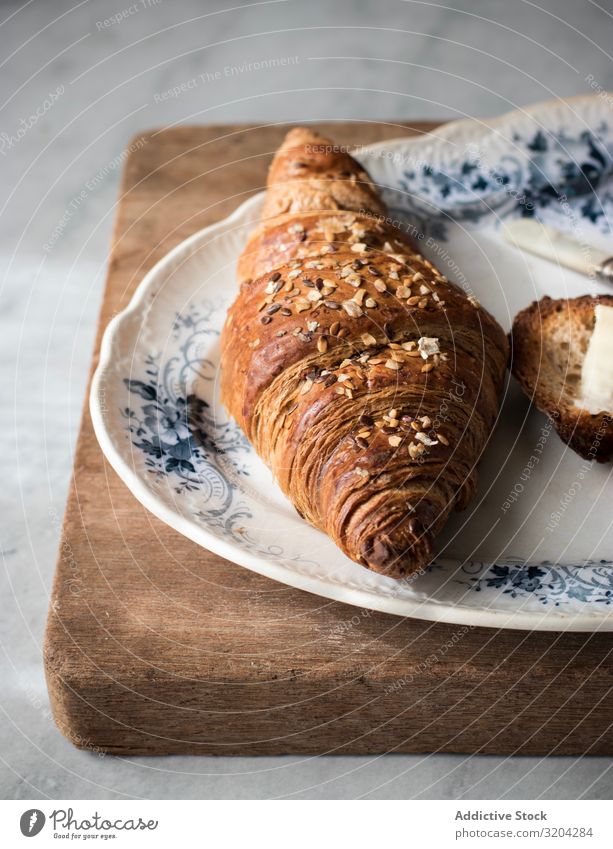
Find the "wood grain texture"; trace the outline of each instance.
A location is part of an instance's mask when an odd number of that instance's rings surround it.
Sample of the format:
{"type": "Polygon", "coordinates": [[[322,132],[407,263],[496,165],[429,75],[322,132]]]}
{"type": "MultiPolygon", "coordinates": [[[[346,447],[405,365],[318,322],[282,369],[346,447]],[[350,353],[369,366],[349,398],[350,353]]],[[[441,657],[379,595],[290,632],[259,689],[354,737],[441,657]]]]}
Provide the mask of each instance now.
{"type": "MultiPolygon", "coordinates": [[[[161,753],[234,754],[432,752],[613,754],[611,694],[613,634],[594,635],[509,632],[433,624],[356,609],[277,584],[203,550],[154,518],[136,501],[103,459],[85,406],[77,450],[46,634],[45,666],[56,725],[77,747],[120,754],[161,753]]],[[[146,134],[136,141],[125,168],[97,342],[111,317],[125,306],[146,271],[171,248],[198,229],[227,215],[245,198],[263,187],[268,164],[287,127],[183,127],[146,134]]],[[[349,123],[318,127],[340,143],[360,144],[431,129],[431,125],[407,126],[349,123]]]]}

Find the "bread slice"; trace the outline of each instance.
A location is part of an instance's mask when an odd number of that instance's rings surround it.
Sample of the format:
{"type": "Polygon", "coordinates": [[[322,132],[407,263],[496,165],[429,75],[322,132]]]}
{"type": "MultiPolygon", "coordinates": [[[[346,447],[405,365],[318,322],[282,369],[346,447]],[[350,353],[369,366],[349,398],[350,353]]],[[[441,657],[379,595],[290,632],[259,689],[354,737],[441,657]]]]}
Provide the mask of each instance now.
{"type": "Polygon", "coordinates": [[[594,325],[594,310],[597,303],[613,307],[613,296],[583,297],[571,299],[553,299],[546,297],[534,302],[515,317],[512,330],[512,372],[525,393],[538,408],[549,416],[562,440],[585,459],[608,462],[613,456],[613,410],[592,414],[581,408],[576,402],[580,395],[582,366],[594,325]]]}

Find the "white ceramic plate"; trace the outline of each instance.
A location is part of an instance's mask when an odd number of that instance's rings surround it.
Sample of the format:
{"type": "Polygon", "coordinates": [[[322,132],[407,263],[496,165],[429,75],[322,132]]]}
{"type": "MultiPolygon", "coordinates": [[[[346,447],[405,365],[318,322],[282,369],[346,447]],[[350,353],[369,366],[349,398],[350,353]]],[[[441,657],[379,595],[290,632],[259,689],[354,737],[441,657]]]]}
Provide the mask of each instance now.
{"type": "MultiPolygon", "coordinates": [[[[613,544],[611,467],[587,464],[561,443],[544,417],[532,409],[512,382],[507,392],[497,432],[480,467],[480,492],[467,511],[453,516],[439,542],[439,555],[428,573],[414,580],[397,581],[376,575],[348,560],[326,536],[301,520],[238,429],[227,416],[218,399],[219,337],[226,310],[236,295],[235,262],[260,210],[262,197],[249,199],[231,217],[190,237],[147,273],[128,308],[111,322],[105,334],[90,401],[94,427],[105,455],[132,492],[152,513],[189,538],[228,559],[291,586],[354,605],[405,616],[470,625],[547,630],[613,630],[613,544]]],[[[564,296],[598,291],[598,285],[507,247],[496,232],[500,216],[534,213],[594,244],[607,244],[613,203],[610,180],[613,131],[605,123],[598,98],[582,98],[510,115],[489,123],[461,122],[432,137],[378,144],[357,153],[386,192],[388,202],[448,276],[469,287],[507,329],[515,312],[540,295],[564,296]]]]}

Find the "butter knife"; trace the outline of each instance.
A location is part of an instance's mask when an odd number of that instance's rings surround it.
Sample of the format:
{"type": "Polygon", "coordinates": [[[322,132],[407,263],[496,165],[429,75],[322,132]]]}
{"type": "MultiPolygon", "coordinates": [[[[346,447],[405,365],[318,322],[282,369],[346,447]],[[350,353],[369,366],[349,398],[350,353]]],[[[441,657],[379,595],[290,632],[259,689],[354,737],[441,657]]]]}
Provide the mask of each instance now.
{"type": "Polygon", "coordinates": [[[529,218],[511,220],[502,226],[501,231],[505,241],[521,249],[593,278],[597,278],[613,284],[613,256],[607,252],[585,243],[580,242],[574,238],[556,229],[529,218]]]}

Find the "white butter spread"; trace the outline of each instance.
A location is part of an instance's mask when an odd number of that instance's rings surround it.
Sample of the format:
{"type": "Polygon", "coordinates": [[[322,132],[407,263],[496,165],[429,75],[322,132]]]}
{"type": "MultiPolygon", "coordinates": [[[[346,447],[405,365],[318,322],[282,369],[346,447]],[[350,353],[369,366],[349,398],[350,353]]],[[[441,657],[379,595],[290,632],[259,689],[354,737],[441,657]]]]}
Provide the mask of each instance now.
{"type": "Polygon", "coordinates": [[[583,363],[581,378],[581,402],[576,402],[590,413],[608,412],[613,411],[613,307],[598,304],[595,308],[595,323],[594,328],[583,363]]]}

